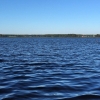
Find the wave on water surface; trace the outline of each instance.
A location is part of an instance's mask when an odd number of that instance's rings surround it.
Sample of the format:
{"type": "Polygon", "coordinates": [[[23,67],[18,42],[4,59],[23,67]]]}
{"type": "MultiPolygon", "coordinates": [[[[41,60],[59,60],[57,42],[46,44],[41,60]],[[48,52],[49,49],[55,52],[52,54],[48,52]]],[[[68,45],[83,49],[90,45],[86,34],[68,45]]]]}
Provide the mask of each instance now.
{"type": "Polygon", "coordinates": [[[1,45],[0,46],[0,94],[0,100],[100,100],[100,54],[99,56],[100,51],[100,47],[98,43],[100,40],[97,38],[1,38],[0,41],[1,45]]]}

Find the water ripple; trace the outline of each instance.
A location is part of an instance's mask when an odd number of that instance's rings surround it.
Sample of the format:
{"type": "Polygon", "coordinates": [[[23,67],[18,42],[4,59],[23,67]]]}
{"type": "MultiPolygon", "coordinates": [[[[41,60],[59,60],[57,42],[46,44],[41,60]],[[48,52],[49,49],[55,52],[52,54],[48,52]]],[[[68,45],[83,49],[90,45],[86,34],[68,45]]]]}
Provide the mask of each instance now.
{"type": "Polygon", "coordinates": [[[0,96],[0,100],[100,100],[100,78],[100,66],[99,68],[100,62],[100,47],[98,43],[100,40],[97,38],[1,38],[0,41],[1,46],[0,47],[0,96]]]}

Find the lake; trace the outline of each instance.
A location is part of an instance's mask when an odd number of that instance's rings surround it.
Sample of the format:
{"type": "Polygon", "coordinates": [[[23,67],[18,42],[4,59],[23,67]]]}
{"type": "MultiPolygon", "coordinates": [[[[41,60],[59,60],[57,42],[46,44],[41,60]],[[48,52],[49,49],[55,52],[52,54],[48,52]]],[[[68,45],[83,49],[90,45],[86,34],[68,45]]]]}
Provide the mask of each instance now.
{"type": "Polygon", "coordinates": [[[100,38],[0,38],[0,100],[100,100],[100,38]]]}

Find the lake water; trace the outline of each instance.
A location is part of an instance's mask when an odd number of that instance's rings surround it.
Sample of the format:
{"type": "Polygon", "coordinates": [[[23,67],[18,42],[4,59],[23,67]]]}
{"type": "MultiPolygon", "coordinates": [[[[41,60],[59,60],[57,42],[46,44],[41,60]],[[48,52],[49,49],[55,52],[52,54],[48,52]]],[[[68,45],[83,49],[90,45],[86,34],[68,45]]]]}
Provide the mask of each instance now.
{"type": "Polygon", "coordinates": [[[0,100],[84,100],[100,100],[100,38],[0,38],[0,100]]]}

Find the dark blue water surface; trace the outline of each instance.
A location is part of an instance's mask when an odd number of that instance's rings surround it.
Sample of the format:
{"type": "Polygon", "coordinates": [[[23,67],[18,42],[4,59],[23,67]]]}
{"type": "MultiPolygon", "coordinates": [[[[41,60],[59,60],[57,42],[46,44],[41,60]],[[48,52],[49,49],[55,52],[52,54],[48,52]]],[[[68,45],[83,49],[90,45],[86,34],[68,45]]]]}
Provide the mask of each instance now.
{"type": "Polygon", "coordinates": [[[84,100],[100,100],[100,38],[0,38],[0,100],[84,100]]]}

